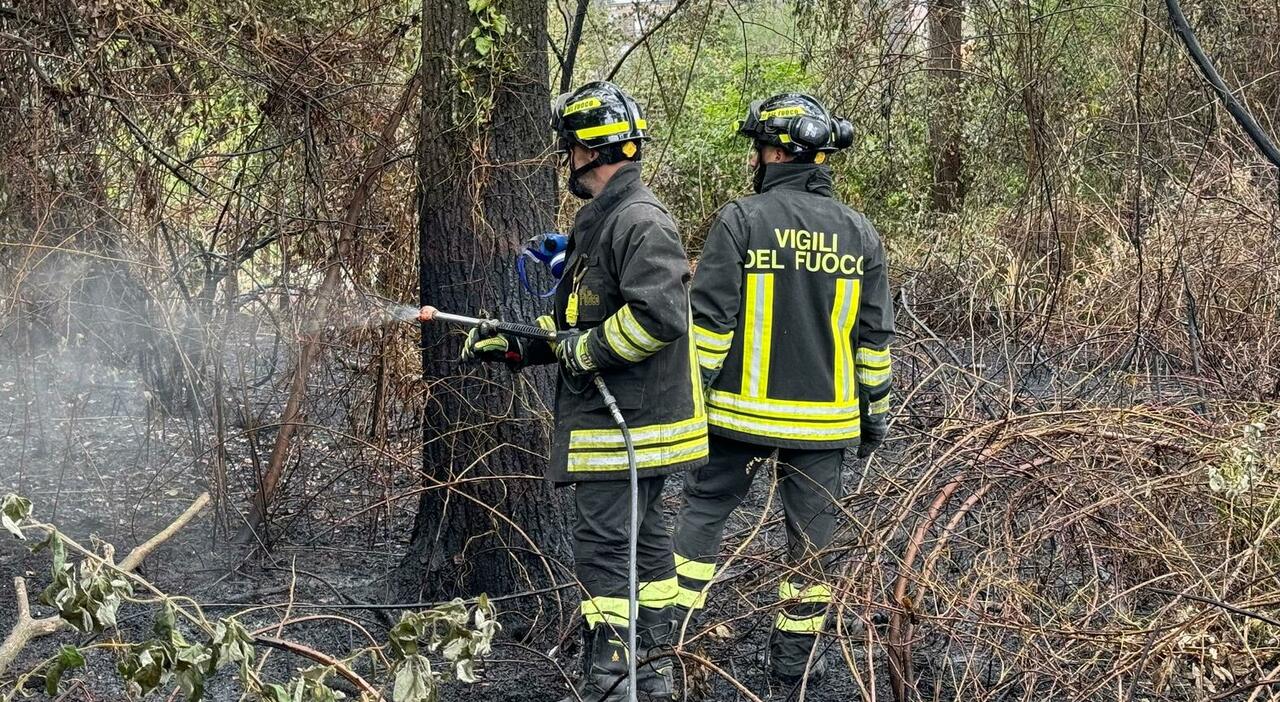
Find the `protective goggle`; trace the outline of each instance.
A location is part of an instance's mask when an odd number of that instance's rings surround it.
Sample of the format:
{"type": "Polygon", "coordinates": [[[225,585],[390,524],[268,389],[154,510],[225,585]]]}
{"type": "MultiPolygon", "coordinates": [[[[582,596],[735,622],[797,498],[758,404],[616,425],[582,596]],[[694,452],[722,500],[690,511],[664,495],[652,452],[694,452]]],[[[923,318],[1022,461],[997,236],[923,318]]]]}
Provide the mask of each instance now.
{"type": "Polygon", "coordinates": [[[572,94],[568,92],[559,94],[552,102],[551,111],[551,126],[554,131],[559,132],[561,131],[563,123],[562,115],[572,94]]]}
{"type": "Polygon", "coordinates": [[[763,126],[759,119],[760,110],[763,100],[755,100],[749,105],[746,119],[740,119],[736,121],[735,128],[736,133],[748,136],[763,133],[763,126]]]}
{"type": "Polygon", "coordinates": [[[565,129],[564,124],[563,114],[573,93],[566,92],[560,94],[553,99],[551,109],[551,127],[556,136],[556,153],[562,156],[567,161],[569,153],[574,142],[569,132],[565,129]]]}

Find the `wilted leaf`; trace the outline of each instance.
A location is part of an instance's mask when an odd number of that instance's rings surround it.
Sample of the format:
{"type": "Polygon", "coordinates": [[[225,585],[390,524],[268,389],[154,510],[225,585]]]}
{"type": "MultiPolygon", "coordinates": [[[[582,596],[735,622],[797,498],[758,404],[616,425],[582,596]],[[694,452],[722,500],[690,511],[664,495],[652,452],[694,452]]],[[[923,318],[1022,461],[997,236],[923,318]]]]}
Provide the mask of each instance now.
{"type": "Polygon", "coordinates": [[[0,526],[20,540],[26,538],[18,524],[30,515],[31,503],[29,499],[13,494],[7,494],[0,502],[0,526]]]}
{"type": "Polygon", "coordinates": [[[260,694],[260,698],[265,702],[291,702],[291,696],[286,688],[278,684],[272,683],[263,687],[260,694]]]}
{"type": "Polygon", "coordinates": [[[59,654],[55,662],[50,666],[49,671],[46,675],[46,693],[51,697],[56,696],[58,686],[63,673],[68,670],[85,667],[86,662],[79,650],[71,646],[64,645],[59,650],[59,654]]]}
{"type": "Polygon", "coordinates": [[[460,681],[469,684],[475,683],[478,679],[475,673],[474,659],[464,659],[455,663],[455,677],[460,681]]]}
{"type": "Polygon", "coordinates": [[[247,679],[250,666],[254,659],[255,653],[252,638],[237,620],[229,619],[217,622],[212,642],[213,653],[210,663],[211,671],[228,663],[238,663],[242,680],[247,679]]]}
{"type": "Polygon", "coordinates": [[[46,548],[50,549],[52,571],[56,574],[67,569],[66,552],[66,548],[61,536],[58,532],[54,531],[49,533],[46,538],[31,549],[32,553],[38,553],[46,548]]]}
{"type": "Polygon", "coordinates": [[[434,702],[436,698],[436,681],[428,660],[420,655],[413,655],[403,660],[397,667],[393,689],[393,702],[434,702]]]}

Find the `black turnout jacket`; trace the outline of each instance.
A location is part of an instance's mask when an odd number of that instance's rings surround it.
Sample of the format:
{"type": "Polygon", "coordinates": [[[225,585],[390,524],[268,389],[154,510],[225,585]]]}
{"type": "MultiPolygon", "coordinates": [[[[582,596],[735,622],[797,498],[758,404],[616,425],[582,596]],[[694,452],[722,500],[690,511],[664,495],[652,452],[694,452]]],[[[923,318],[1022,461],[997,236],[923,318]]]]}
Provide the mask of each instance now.
{"type": "MultiPolygon", "coordinates": [[[[570,247],[563,279],[555,295],[554,318],[558,329],[585,330],[590,354],[617,401],[631,431],[641,477],[666,474],[700,466],[707,461],[707,422],[696,352],[691,336],[689,298],[690,268],[672,217],[641,180],[638,162],[619,169],[599,194],[580,209],[570,234],[570,247]]],[[[559,484],[591,480],[626,480],[628,467],[622,436],[589,376],[573,376],[561,369],[555,400],[554,427],[548,477],[559,484]]],[[[546,363],[555,360],[549,344],[537,343],[526,349],[527,363],[546,363]]]]}
{"type": "Polygon", "coordinates": [[[695,336],[702,373],[709,386],[706,399],[710,432],[745,442],[777,447],[821,449],[854,446],[862,439],[883,439],[892,377],[889,348],[894,338],[894,318],[882,241],[866,217],[832,198],[831,170],[818,164],[768,164],[760,193],[727,204],[710,230],[691,291],[695,336]]]}

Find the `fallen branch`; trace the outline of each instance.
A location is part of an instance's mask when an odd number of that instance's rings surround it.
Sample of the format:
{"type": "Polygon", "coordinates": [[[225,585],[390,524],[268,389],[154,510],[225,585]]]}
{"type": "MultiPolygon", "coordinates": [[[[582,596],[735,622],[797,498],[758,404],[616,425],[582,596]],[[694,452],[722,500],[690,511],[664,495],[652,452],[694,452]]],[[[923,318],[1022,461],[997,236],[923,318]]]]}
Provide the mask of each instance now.
{"type": "Polygon", "coordinates": [[[331,667],[336,673],[376,700],[382,700],[381,696],[376,688],[344,664],[336,659],[321,652],[301,644],[272,637],[260,636],[254,636],[254,643],[292,653],[312,660],[325,666],[331,667]]]}
{"type": "MultiPolygon", "coordinates": [[[[58,615],[36,619],[31,616],[29,599],[24,577],[15,577],[14,583],[18,617],[15,624],[0,646],[0,676],[4,675],[9,666],[31,640],[54,634],[70,625],[58,615]]],[[[210,497],[207,492],[201,494],[177,519],[146,542],[136,547],[118,564],[110,567],[124,573],[131,573],[157,548],[190,522],[209,501],[210,497]]]]}

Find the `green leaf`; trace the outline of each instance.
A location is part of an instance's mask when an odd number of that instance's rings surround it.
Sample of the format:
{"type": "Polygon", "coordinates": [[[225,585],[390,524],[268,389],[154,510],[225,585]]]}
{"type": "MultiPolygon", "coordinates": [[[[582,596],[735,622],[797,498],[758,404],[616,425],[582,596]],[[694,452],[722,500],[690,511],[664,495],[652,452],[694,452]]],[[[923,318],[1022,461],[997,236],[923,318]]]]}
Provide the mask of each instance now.
{"type": "Polygon", "coordinates": [[[491,6],[493,0],[468,0],[468,5],[469,11],[473,14],[477,14],[491,6]]]}
{"type": "Polygon", "coordinates": [[[79,650],[71,646],[64,645],[59,650],[58,658],[51,665],[45,679],[46,693],[51,697],[55,696],[63,673],[68,670],[85,667],[86,663],[84,658],[79,650]]]}
{"type": "Polygon", "coordinates": [[[153,625],[153,631],[156,637],[162,641],[166,642],[176,649],[187,647],[188,643],[176,625],[176,609],[170,600],[166,599],[153,625]]]}
{"type": "Polygon", "coordinates": [[[217,622],[211,644],[214,651],[209,663],[209,673],[229,663],[238,663],[241,681],[248,681],[249,671],[255,656],[255,650],[251,636],[237,620],[228,619],[217,622]]]}
{"type": "Polygon", "coordinates": [[[45,542],[49,545],[53,570],[58,571],[65,569],[67,566],[66,548],[60,533],[55,531],[50,533],[45,542]]]}
{"type": "Polygon", "coordinates": [[[287,689],[279,684],[272,683],[263,687],[259,696],[265,702],[291,702],[291,696],[287,689]]]}
{"type": "Polygon", "coordinates": [[[19,539],[25,539],[25,536],[20,528],[19,523],[30,515],[31,509],[31,502],[26,498],[13,494],[6,494],[0,502],[0,526],[19,539]]]}
{"type": "Polygon", "coordinates": [[[415,655],[419,652],[418,642],[421,635],[420,622],[420,615],[413,612],[405,612],[398,623],[390,630],[390,643],[393,651],[398,657],[405,658],[415,655]]]}
{"type": "Polygon", "coordinates": [[[202,699],[204,690],[205,678],[203,671],[193,668],[186,668],[176,672],[176,680],[179,688],[190,702],[198,702],[202,699]]]}
{"type": "Polygon", "coordinates": [[[474,43],[476,52],[481,56],[488,56],[492,49],[493,45],[493,39],[486,35],[482,35],[475,38],[474,43]]]}
{"type": "Polygon", "coordinates": [[[509,26],[509,22],[506,16],[501,14],[495,14],[492,18],[491,26],[495,34],[499,36],[504,36],[507,32],[509,26]]]}
{"type": "Polygon", "coordinates": [[[172,675],[171,670],[172,660],[162,643],[153,640],[144,643],[132,645],[118,666],[118,671],[138,697],[145,695],[168,682],[172,675]]]}
{"type": "Polygon", "coordinates": [[[80,668],[86,665],[85,659],[80,651],[74,647],[67,645],[60,647],[58,660],[59,664],[63,665],[64,669],[80,668]]]}

